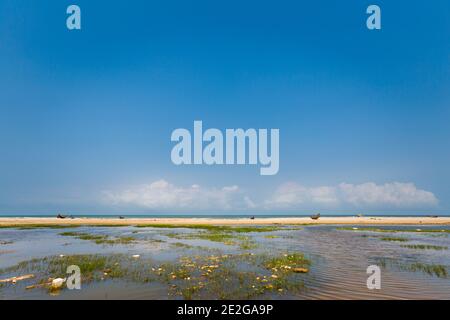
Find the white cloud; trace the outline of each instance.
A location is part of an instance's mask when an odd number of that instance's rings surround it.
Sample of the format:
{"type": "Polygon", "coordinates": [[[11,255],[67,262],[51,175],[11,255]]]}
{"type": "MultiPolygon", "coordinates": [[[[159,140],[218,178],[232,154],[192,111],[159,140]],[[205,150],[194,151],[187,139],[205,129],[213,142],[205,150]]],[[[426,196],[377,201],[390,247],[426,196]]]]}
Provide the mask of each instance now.
{"type": "Polygon", "coordinates": [[[438,204],[438,200],[432,192],[418,189],[413,183],[398,183],[400,182],[387,183],[383,185],[377,185],[374,183],[371,182],[358,185],[343,183],[338,187],[342,197],[345,201],[354,205],[372,205],[376,204],[389,205],[396,207],[407,207],[430,206],[434,206],[438,204]]]}
{"type": "Polygon", "coordinates": [[[196,184],[186,187],[175,186],[164,180],[159,180],[152,183],[139,186],[123,191],[117,192],[105,191],[106,201],[114,205],[129,206],[136,206],[150,209],[161,210],[167,209],[178,210],[189,210],[191,209],[204,210],[212,209],[217,210],[227,210],[251,208],[255,206],[251,199],[247,196],[245,196],[238,186],[226,186],[222,188],[204,188],[196,184]]]}
{"type": "Polygon", "coordinates": [[[277,188],[277,189],[270,199],[265,202],[270,207],[278,207],[282,208],[284,207],[288,208],[293,206],[310,203],[335,204],[338,202],[337,196],[334,188],[325,186],[308,188],[292,182],[290,183],[286,183],[277,188]]]}
{"type": "Polygon", "coordinates": [[[287,183],[280,186],[271,197],[265,203],[266,208],[294,209],[306,205],[319,205],[332,208],[341,207],[382,208],[412,208],[433,207],[437,205],[438,201],[434,194],[428,191],[418,189],[413,183],[404,183],[396,182],[379,185],[371,182],[355,185],[354,184],[342,183],[336,186],[305,187],[296,183],[287,183]]]}
{"type": "Polygon", "coordinates": [[[113,205],[123,207],[138,207],[153,210],[178,210],[182,211],[195,210],[227,211],[264,210],[281,210],[310,209],[345,209],[358,208],[363,209],[418,208],[422,209],[435,207],[439,201],[432,192],[419,189],[412,183],[393,182],[378,185],[372,182],[357,184],[342,183],[335,186],[327,186],[307,187],[293,182],[282,184],[265,200],[254,202],[250,196],[236,185],[217,188],[208,188],[195,184],[185,187],[174,185],[162,179],[154,182],[115,192],[109,191],[104,192],[106,202],[113,205]]]}

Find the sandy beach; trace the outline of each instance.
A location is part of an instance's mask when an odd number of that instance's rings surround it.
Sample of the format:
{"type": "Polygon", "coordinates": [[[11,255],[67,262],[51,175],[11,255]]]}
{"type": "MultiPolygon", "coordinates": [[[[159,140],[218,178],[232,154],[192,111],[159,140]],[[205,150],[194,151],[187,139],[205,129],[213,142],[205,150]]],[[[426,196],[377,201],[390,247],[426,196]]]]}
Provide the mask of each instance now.
{"type": "Polygon", "coordinates": [[[167,225],[271,225],[275,224],[284,225],[294,225],[298,224],[307,225],[335,225],[346,224],[351,225],[355,224],[364,225],[450,225],[450,217],[439,217],[435,218],[429,217],[368,217],[322,217],[317,220],[313,220],[309,217],[257,218],[253,220],[246,218],[241,218],[229,219],[204,217],[206,218],[127,218],[123,219],[115,218],[76,218],[72,219],[68,218],[64,219],[50,218],[19,217],[11,218],[0,218],[0,227],[14,226],[41,225],[75,225],[108,226],[112,225],[123,226],[138,226],[156,224],[167,225]]]}

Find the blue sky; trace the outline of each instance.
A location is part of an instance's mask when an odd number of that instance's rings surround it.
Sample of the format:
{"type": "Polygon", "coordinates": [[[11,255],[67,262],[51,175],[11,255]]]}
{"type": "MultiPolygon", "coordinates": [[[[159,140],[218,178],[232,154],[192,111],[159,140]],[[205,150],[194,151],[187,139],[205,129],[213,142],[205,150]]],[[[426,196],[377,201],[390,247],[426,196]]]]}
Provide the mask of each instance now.
{"type": "Polygon", "coordinates": [[[51,214],[57,211],[73,213],[239,213],[243,212],[300,213],[318,210],[329,213],[365,212],[382,213],[450,213],[450,125],[450,19],[450,4],[447,0],[425,1],[205,1],[46,1],[0,0],[0,214],[51,214]],[[194,120],[201,120],[206,128],[280,128],[280,172],[274,176],[260,176],[258,166],[174,166],[170,158],[170,133],[177,128],[192,128],[194,120]],[[66,9],[69,4],[79,4],[82,14],[82,31],[68,31],[65,25],[66,9]],[[382,12],[382,30],[370,32],[366,27],[366,7],[371,4],[380,5],[382,12]]]}

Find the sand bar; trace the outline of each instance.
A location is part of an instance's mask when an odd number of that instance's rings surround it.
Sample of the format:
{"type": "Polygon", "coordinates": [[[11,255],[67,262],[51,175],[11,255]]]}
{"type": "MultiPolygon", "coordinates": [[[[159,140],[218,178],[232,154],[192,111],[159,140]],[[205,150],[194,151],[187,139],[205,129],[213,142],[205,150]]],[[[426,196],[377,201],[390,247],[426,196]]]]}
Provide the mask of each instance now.
{"type": "Polygon", "coordinates": [[[123,219],[115,218],[67,218],[65,219],[33,217],[0,218],[0,227],[14,226],[47,225],[72,225],[77,226],[81,225],[94,226],[123,226],[144,225],[159,224],[182,225],[268,225],[276,224],[285,225],[303,224],[314,225],[322,225],[329,224],[338,225],[342,224],[357,225],[436,225],[450,225],[450,217],[372,217],[369,216],[365,217],[322,217],[318,220],[313,220],[309,217],[289,217],[271,218],[256,217],[253,221],[249,218],[232,218],[228,219],[207,217],[203,218],[127,218],[123,219]]]}

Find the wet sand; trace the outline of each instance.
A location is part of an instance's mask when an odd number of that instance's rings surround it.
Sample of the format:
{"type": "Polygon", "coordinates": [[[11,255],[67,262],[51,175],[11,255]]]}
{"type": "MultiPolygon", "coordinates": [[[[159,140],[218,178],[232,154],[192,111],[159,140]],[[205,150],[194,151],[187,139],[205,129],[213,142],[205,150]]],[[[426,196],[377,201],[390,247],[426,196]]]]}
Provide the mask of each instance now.
{"type": "Polygon", "coordinates": [[[92,226],[108,226],[112,225],[123,226],[133,226],[158,224],[163,225],[272,225],[274,224],[283,225],[351,225],[355,224],[364,225],[450,225],[450,217],[372,217],[368,216],[366,217],[322,217],[317,220],[313,220],[309,217],[294,217],[270,218],[256,217],[253,221],[249,218],[229,218],[231,219],[204,217],[206,218],[127,218],[123,219],[115,218],[68,218],[64,219],[50,218],[19,217],[11,218],[0,218],[0,227],[15,226],[40,225],[62,225],[75,226],[79,225],[92,226]]]}

